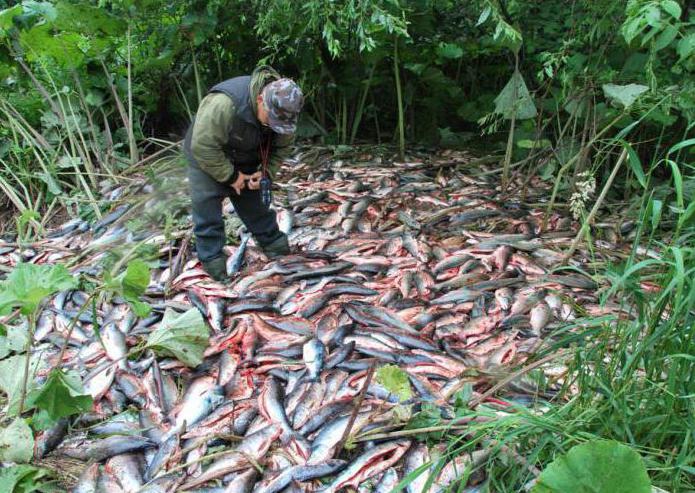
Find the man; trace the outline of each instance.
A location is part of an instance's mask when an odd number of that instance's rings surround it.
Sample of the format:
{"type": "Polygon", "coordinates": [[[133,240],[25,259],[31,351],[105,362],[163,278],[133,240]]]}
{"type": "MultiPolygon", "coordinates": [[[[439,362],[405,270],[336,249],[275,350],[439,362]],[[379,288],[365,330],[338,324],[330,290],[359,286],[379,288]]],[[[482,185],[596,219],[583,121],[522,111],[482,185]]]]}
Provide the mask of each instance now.
{"type": "Polygon", "coordinates": [[[265,174],[272,175],[279,164],[288,157],[296,128],[297,119],[303,104],[303,93],[295,82],[281,76],[269,66],[259,66],[251,75],[232,78],[215,85],[202,100],[195,118],[186,135],[184,150],[189,162],[189,179],[197,254],[206,272],[217,281],[226,281],[226,257],[223,252],[225,233],[221,204],[226,196],[230,198],[236,212],[265,254],[270,258],[289,254],[288,237],[279,230],[274,212],[263,203],[261,192],[261,180],[265,174]],[[264,156],[268,167],[261,166],[264,156]]]}

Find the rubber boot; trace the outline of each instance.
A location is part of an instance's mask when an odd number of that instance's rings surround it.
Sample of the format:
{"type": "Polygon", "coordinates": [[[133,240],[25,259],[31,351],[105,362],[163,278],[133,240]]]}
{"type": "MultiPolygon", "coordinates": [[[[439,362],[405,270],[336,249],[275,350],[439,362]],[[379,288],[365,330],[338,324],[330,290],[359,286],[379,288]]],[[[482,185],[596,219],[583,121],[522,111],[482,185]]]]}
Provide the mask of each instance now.
{"type": "Polygon", "coordinates": [[[264,245],[260,245],[263,252],[269,259],[273,259],[277,258],[281,256],[288,255],[290,252],[289,244],[287,235],[283,234],[271,243],[264,245]]]}
{"type": "Polygon", "coordinates": [[[213,279],[218,282],[226,282],[229,278],[226,271],[226,262],[227,258],[225,255],[221,255],[210,260],[201,262],[204,271],[213,279]]]}

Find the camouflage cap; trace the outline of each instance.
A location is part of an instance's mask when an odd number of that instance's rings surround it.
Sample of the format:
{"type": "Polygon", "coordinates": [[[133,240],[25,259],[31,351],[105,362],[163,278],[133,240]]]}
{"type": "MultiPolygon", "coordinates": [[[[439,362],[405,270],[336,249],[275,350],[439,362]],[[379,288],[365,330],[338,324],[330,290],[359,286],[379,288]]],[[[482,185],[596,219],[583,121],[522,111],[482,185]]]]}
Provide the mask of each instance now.
{"type": "Polygon", "coordinates": [[[290,79],[283,78],[272,82],[265,86],[262,92],[264,106],[268,113],[268,124],[273,131],[280,134],[290,134],[296,131],[298,117],[303,105],[304,99],[302,91],[296,83],[290,79]]]}

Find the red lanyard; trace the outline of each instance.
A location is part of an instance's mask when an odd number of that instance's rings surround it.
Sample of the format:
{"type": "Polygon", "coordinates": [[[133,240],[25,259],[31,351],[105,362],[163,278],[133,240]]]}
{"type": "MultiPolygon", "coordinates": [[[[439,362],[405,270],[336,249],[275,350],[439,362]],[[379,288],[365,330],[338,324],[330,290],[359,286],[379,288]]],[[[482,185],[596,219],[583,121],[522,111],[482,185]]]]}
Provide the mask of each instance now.
{"type": "Polygon", "coordinates": [[[270,155],[272,135],[267,136],[262,138],[260,146],[260,154],[262,166],[262,173],[264,177],[268,176],[268,164],[270,155]]]}

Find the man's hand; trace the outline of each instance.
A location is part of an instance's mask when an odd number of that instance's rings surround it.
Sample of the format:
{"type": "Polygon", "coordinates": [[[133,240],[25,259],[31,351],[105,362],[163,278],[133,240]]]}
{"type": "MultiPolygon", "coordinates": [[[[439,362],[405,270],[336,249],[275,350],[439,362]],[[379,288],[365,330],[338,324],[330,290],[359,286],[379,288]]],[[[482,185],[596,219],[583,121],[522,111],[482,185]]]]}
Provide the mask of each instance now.
{"type": "Polygon", "coordinates": [[[263,172],[259,171],[249,176],[248,188],[251,190],[259,190],[260,188],[260,181],[262,178],[262,173],[263,172]]]}
{"type": "Polygon", "coordinates": [[[246,180],[248,179],[248,175],[244,175],[243,173],[239,172],[237,176],[237,179],[229,186],[235,190],[237,195],[240,195],[241,191],[245,188],[246,180]]]}
{"type": "Polygon", "coordinates": [[[260,190],[260,181],[262,177],[262,173],[263,172],[259,171],[249,175],[239,172],[237,178],[234,183],[231,184],[231,186],[239,196],[244,187],[250,190],[260,190]]]}

